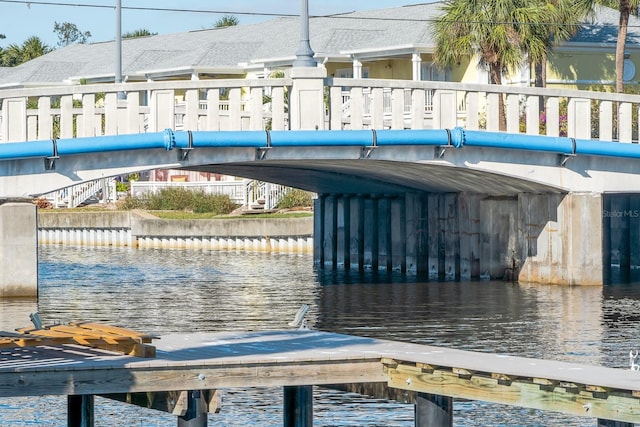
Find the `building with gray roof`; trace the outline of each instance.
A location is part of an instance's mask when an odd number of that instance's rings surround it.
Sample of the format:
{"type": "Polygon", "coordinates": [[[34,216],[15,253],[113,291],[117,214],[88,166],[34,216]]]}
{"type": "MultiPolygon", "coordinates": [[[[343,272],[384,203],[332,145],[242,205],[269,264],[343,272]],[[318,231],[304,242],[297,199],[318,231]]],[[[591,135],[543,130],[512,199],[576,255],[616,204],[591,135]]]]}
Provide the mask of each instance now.
{"type": "MultiPolygon", "coordinates": [[[[122,71],[125,81],[138,81],[174,79],[236,78],[251,75],[261,77],[273,70],[292,67],[300,37],[300,23],[297,17],[282,17],[254,24],[170,34],[165,34],[122,40],[122,71]]],[[[433,38],[431,32],[431,22],[441,14],[441,3],[436,2],[310,18],[310,42],[318,62],[324,64],[329,74],[341,77],[369,77],[403,79],[450,79],[451,75],[437,72],[430,74],[425,71],[432,67],[433,38]],[[416,61],[422,68],[416,71],[416,61]]],[[[0,68],[0,88],[31,87],[114,81],[115,71],[115,41],[70,45],[13,68],[0,68]]],[[[590,55],[611,55],[614,51],[617,32],[618,12],[599,5],[577,35],[558,49],[558,53],[579,50],[590,55]]],[[[640,56],[640,20],[632,16],[627,46],[631,63],[634,55],[640,56]]],[[[580,81],[583,76],[571,76],[567,66],[556,64],[555,69],[565,74],[556,79],[580,81]]],[[[590,81],[605,80],[611,77],[591,75],[583,78],[590,81]]]]}

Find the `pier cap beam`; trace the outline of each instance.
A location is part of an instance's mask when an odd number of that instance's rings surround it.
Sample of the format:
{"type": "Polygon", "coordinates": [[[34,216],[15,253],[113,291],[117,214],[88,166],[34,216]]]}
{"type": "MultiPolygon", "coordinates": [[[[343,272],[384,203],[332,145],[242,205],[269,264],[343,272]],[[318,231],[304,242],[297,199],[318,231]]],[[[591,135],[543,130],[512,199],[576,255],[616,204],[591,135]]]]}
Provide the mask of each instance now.
{"type": "Polygon", "coordinates": [[[37,222],[37,208],[30,200],[22,199],[0,199],[0,298],[21,297],[37,297],[38,291],[37,222]]]}

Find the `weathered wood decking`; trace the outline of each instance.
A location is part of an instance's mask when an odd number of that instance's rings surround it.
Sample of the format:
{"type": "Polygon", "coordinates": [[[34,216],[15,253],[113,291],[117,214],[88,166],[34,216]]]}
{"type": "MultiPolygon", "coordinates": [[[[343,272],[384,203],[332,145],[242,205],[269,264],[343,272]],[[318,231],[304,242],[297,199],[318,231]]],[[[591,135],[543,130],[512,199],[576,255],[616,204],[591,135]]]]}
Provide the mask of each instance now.
{"type": "Polygon", "coordinates": [[[50,395],[102,395],[126,393],[192,390],[212,390],[237,387],[317,385],[386,382],[390,387],[432,394],[500,403],[627,422],[640,422],[640,372],[502,355],[473,352],[315,331],[284,331],[209,333],[164,336],[156,343],[156,357],[149,360],[75,345],[23,347],[0,349],[0,397],[50,395]]]}

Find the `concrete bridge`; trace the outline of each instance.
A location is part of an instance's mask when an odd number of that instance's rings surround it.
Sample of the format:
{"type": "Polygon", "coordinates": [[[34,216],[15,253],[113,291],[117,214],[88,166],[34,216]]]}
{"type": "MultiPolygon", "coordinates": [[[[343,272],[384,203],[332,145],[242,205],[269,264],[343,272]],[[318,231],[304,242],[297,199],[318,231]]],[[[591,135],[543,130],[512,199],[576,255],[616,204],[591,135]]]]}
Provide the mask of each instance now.
{"type": "Polygon", "coordinates": [[[293,69],[289,77],[280,79],[172,82],[10,90],[0,91],[2,101],[0,158],[1,232],[2,296],[36,294],[35,207],[23,201],[37,195],[105,177],[151,169],[176,168],[241,176],[302,188],[319,194],[315,208],[315,262],[323,267],[389,269],[444,278],[506,278],[546,283],[599,285],[609,280],[613,270],[628,279],[639,261],[635,259],[640,232],[637,169],[640,147],[632,141],[637,139],[638,96],[588,92],[430,82],[337,79],[325,78],[322,67],[293,69]],[[507,132],[498,132],[498,98],[506,100],[507,132]]]}

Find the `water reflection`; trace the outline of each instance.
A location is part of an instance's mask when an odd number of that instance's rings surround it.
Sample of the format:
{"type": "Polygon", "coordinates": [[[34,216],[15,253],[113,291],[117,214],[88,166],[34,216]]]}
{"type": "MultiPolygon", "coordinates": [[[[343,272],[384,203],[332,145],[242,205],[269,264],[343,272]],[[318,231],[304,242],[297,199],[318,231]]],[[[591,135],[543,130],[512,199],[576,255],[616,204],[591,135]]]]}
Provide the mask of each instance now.
{"type": "MultiPolygon", "coordinates": [[[[189,331],[268,330],[285,328],[303,302],[310,304],[309,324],[316,329],[371,337],[585,363],[627,368],[629,349],[639,349],[640,293],[637,286],[575,287],[512,284],[500,282],[426,282],[392,273],[356,272],[313,272],[311,256],[299,256],[171,250],[138,250],[118,248],[62,248],[49,246],[40,249],[40,300],[37,308],[45,322],[79,320],[104,321],[158,334],[189,331]]],[[[315,426],[338,426],[413,425],[413,406],[380,401],[323,389],[315,390],[315,426]]],[[[281,389],[225,390],[222,413],[210,416],[209,426],[282,425],[281,389]]],[[[472,402],[455,402],[455,426],[538,426],[543,425],[594,426],[594,420],[472,402]]],[[[58,398],[0,400],[0,425],[64,425],[65,400],[58,398]]],[[[100,400],[97,425],[117,425],[174,426],[177,420],[172,416],[100,400]]],[[[28,325],[33,303],[1,300],[0,330],[28,325]]]]}

